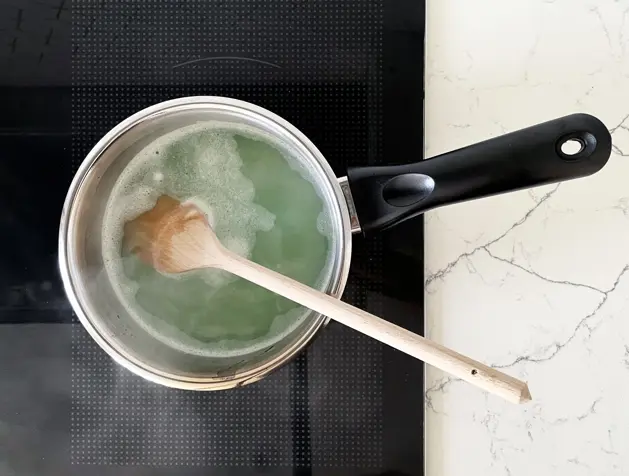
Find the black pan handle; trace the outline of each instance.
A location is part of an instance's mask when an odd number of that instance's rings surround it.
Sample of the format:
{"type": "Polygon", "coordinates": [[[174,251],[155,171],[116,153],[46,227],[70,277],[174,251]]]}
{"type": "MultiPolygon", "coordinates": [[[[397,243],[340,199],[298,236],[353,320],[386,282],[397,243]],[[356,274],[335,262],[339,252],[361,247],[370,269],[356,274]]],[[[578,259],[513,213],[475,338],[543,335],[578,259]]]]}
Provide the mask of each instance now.
{"type": "Polygon", "coordinates": [[[611,136],[604,124],[595,117],[585,114],[573,114],[498,137],[413,164],[393,166],[349,168],[348,181],[362,230],[368,232],[387,228],[436,207],[542,185],[588,176],[600,170],[607,162],[611,153],[611,136]],[[569,141],[578,147],[576,152],[570,155],[562,150],[562,146],[569,141]]]}

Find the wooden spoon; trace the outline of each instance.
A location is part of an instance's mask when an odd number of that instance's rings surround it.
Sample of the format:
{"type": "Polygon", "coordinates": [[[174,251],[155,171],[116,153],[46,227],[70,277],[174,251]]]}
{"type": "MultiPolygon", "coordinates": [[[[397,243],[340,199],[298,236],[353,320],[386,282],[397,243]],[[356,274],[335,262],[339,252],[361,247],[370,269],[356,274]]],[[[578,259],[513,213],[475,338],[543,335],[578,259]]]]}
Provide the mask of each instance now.
{"type": "Polygon", "coordinates": [[[526,383],[467,357],[385,320],[241,257],[222,246],[209,224],[204,213],[193,204],[182,203],[166,195],[159,197],[154,208],[126,224],[124,230],[124,245],[161,273],[179,273],[202,268],[218,268],[232,273],[297,303],[329,317],[360,332],[499,396],[515,403],[522,403],[532,400],[526,383]]]}

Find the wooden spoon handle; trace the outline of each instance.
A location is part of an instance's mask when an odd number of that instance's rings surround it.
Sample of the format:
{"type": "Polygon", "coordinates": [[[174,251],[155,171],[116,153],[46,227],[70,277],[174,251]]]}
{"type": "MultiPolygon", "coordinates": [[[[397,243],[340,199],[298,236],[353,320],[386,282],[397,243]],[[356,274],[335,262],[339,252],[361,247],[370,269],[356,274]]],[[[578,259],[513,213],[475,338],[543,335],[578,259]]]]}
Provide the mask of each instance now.
{"type": "Polygon", "coordinates": [[[282,296],[333,319],[353,329],[434,366],[489,392],[515,403],[523,403],[531,399],[527,384],[517,379],[458,353],[410,331],[273,271],[225,250],[225,261],[219,266],[230,272],[282,296]]]}

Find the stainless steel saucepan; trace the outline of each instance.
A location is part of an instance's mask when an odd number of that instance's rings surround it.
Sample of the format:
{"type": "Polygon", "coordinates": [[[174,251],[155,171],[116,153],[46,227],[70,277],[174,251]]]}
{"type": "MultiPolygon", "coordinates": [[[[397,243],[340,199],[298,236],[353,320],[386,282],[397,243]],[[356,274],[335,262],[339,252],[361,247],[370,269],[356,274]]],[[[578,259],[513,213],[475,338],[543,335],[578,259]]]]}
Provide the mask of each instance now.
{"type": "Polygon", "coordinates": [[[114,184],[129,161],[144,147],[164,134],[201,121],[213,121],[247,127],[268,139],[308,174],[324,203],[332,235],[329,271],[320,289],[338,298],[342,295],[350,266],[352,233],[382,230],[439,206],[591,175],[605,166],[611,152],[611,137],[606,127],[596,118],[583,113],[567,116],[409,165],[351,168],[345,177],[338,179],[323,156],[308,138],[284,119],[258,106],[234,99],[218,97],[187,97],[164,102],[140,111],[117,125],[98,142],[84,160],[71,184],[62,213],[59,238],[59,264],[66,292],[79,319],[92,337],[111,357],[131,371],[154,382],[177,388],[207,390],[231,388],[258,380],[288,361],[307,345],[328,319],[306,310],[288,332],[258,348],[240,354],[212,355],[184,351],[157,339],[129,315],[103,270],[101,234],[105,208],[114,184]],[[563,145],[569,142],[578,145],[576,150],[565,153],[563,145]]]}

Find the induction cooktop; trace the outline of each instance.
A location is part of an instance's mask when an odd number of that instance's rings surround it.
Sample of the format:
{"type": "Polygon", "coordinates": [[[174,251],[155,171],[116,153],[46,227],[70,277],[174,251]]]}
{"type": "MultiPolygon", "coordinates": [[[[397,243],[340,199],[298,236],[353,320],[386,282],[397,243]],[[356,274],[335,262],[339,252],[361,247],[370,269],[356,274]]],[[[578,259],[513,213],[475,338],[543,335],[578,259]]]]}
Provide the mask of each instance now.
{"type": "MultiPolygon", "coordinates": [[[[2,226],[0,274],[0,474],[4,476],[63,475],[308,475],[423,475],[423,364],[340,325],[332,322],[300,356],[271,376],[241,389],[217,392],[180,391],[150,384],[115,364],[84,332],[64,295],[57,266],[57,227],[66,190],[82,158],[104,133],[128,115],[156,102],[188,95],[222,95],[250,101],[283,116],[310,137],[340,176],[349,165],[402,163],[423,159],[423,78],[425,5],[418,0],[11,0],[0,0],[0,220],[2,226]]],[[[423,221],[419,217],[382,234],[354,237],[352,266],[344,300],[422,334],[423,330],[423,221]]]]}

